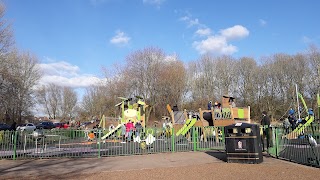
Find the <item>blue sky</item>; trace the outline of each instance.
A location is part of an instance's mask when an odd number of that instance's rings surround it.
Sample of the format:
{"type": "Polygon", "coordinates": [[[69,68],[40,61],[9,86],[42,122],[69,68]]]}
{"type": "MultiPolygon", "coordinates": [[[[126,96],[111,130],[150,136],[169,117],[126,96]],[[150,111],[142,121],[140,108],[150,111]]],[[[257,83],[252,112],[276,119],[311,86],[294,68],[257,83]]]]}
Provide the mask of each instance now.
{"type": "Polygon", "coordinates": [[[213,0],[200,0],[196,1],[186,0],[38,0],[3,0],[6,7],[6,17],[13,26],[17,48],[27,50],[37,55],[41,62],[40,66],[45,73],[42,83],[54,82],[75,87],[86,87],[102,77],[101,66],[110,67],[114,64],[123,62],[126,56],[135,51],[146,47],[153,46],[163,49],[168,55],[176,54],[185,62],[197,59],[204,53],[211,53],[216,55],[227,54],[236,57],[250,56],[257,58],[278,53],[285,53],[292,54],[305,51],[311,43],[319,47],[320,41],[319,9],[320,1],[312,0],[307,1],[299,0],[270,0],[266,1],[248,0],[244,1],[234,0],[217,1],[213,0]]]}

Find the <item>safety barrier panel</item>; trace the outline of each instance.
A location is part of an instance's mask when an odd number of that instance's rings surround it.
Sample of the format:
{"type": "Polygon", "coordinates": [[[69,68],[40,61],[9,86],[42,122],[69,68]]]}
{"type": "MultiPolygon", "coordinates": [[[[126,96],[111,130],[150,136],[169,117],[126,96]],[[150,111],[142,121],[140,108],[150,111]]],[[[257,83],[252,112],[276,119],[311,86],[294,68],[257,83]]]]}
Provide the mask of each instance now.
{"type": "MultiPolygon", "coordinates": [[[[144,131],[139,133],[133,132],[128,136],[121,130],[116,131],[105,139],[100,138],[108,133],[101,130],[88,131],[84,130],[64,129],[59,129],[36,131],[0,131],[0,159],[32,159],[73,157],[71,158],[93,157],[120,156],[171,152],[202,151],[211,150],[225,150],[224,127],[212,127],[192,127],[186,134],[175,136],[179,129],[148,128],[144,131]]],[[[320,124],[312,124],[304,129],[303,133],[297,134],[292,134],[292,129],[287,129],[281,126],[261,127],[261,132],[264,151],[268,152],[273,157],[311,166],[320,167],[320,124]]]]}
{"type": "Polygon", "coordinates": [[[320,167],[320,124],[312,124],[304,129],[302,133],[294,132],[292,128],[285,128],[282,126],[261,127],[261,132],[263,136],[262,140],[264,145],[264,150],[268,152],[272,156],[277,158],[286,160],[302,164],[318,167],[320,167]]]}
{"type": "Polygon", "coordinates": [[[183,135],[175,135],[176,129],[148,128],[143,132],[132,132],[128,134],[124,132],[120,129],[104,139],[102,137],[107,133],[97,129],[93,131],[68,129],[60,129],[29,131],[0,131],[0,159],[10,159],[61,158],[66,157],[70,158],[74,157],[95,157],[116,156],[172,152],[180,152],[215,149],[224,149],[224,145],[223,128],[205,127],[193,127],[183,135]]]}

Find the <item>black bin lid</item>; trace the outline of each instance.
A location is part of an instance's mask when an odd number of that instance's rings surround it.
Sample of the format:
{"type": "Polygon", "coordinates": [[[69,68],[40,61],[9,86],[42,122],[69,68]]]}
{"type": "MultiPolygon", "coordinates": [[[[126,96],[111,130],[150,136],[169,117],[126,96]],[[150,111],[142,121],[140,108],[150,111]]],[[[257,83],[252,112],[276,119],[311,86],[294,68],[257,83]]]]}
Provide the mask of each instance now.
{"type": "Polygon", "coordinates": [[[247,134],[258,134],[258,126],[257,124],[241,123],[237,123],[227,126],[225,126],[225,132],[226,136],[228,136],[232,134],[238,134],[236,135],[247,134]],[[250,132],[246,132],[246,129],[249,128],[251,129],[250,132]],[[238,129],[238,131],[236,132],[234,132],[234,129],[238,129]]]}
{"type": "Polygon", "coordinates": [[[225,129],[242,128],[249,128],[257,126],[256,124],[242,123],[236,123],[231,125],[225,126],[225,129]]]}

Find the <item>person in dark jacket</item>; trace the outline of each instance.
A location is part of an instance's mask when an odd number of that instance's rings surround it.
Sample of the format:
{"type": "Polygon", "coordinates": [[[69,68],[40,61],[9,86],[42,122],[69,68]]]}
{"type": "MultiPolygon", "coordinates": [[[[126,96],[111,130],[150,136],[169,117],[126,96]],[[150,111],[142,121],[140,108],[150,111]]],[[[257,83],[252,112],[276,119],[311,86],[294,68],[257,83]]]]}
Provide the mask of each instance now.
{"type": "Polygon", "coordinates": [[[294,130],[296,127],[297,120],[295,116],[294,117],[295,111],[292,109],[289,110],[288,121],[290,122],[292,130],[294,130]]]}
{"type": "Polygon", "coordinates": [[[212,108],[212,101],[209,101],[208,104],[208,110],[211,110],[212,108]]]}
{"type": "Polygon", "coordinates": [[[174,105],[172,109],[174,112],[179,111],[177,104],[175,105],[174,105]]]}
{"type": "Polygon", "coordinates": [[[269,144],[270,140],[269,131],[270,124],[270,120],[269,116],[268,116],[266,111],[264,111],[262,112],[262,116],[261,125],[263,126],[264,132],[263,130],[262,140],[263,150],[264,148],[264,140],[266,137],[266,142],[267,148],[270,147],[270,142],[269,144]]]}
{"type": "Polygon", "coordinates": [[[270,120],[269,116],[268,116],[266,111],[264,111],[263,110],[262,115],[261,125],[266,126],[268,126],[269,128],[270,124],[270,120]]]}
{"type": "Polygon", "coordinates": [[[16,124],[17,124],[14,120],[10,128],[13,132],[14,131],[16,130],[16,124]]]}
{"type": "Polygon", "coordinates": [[[137,121],[135,125],[135,131],[136,129],[135,134],[136,136],[140,136],[140,132],[141,133],[143,129],[142,125],[142,121],[137,121]]]}

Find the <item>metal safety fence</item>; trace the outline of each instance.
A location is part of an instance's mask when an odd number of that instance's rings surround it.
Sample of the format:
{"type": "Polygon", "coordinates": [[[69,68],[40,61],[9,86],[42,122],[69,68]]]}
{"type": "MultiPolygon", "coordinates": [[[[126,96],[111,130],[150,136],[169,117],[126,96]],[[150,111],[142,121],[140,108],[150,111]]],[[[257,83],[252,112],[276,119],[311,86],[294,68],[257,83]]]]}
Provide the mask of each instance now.
{"type": "MultiPolygon", "coordinates": [[[[223,127],[217,127],[209,126],[207,127],[192,127],[183,132],[178,133],[180,129],[148,128],[141,132],[135,131],[128,133],[120,129],[111,134],[106,131],[97,129],[90,131],[86,130],[64,129],[60,129],[29,131],[0,131],[0,159],[30,159],[53,158],[72,158],[95,157],[120,156],[172,152],[203,151],[212,150],[225,150],[225,135],[223,127]]],[[[298,133],[292,129],[279,126],[261,127],[262,142],[264,151],[268,152],[273,157],[311,166],[320,167],[320,124],[311,124],[298,133]]]]}
{"type": "Polygon", "coordinates": [[[298,163],[312,166],[316,167],[320,167],[320,124],[312,124],[307,126],[301,131],[297,132],[294,128],[286,128],[282,126],[261,127],[261,134],[263,134],[262,138],[263,146],[264,150],[268,152],[272,156],[277,158],[286,160],[298,163]]]}
{"type": "Polygon", "coordinates": [[[0,131],[0,159],[32,159],[39,158],[88,157],[120,156],[129,155],[148,154],[170,152],[180,152],[204,150],[215,149],[220,150],[224,150],[224,145],[223,128],[213,127],[193,127],[184,133],[177,135],[175,128],[170,129],[156,128],[147,128],[141,132],[132,131],[128,133],[124,132],[120,129],[111,134],[107,137],[103,137],[109,132],[98,129],[90,131],[86,130],[62,129],[27,131],[0,131]]]}

